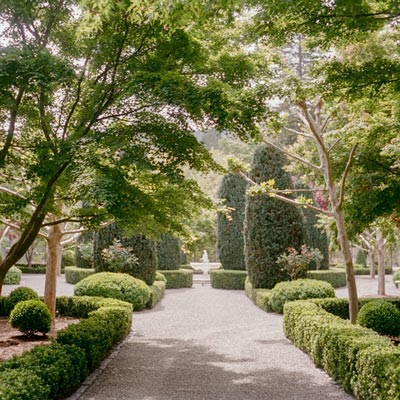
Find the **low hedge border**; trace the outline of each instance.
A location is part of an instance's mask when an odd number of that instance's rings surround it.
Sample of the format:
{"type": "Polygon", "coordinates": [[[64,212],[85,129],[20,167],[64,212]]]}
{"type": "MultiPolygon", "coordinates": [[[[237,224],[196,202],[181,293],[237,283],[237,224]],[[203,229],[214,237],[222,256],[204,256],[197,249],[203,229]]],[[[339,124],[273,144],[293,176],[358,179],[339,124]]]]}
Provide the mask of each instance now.
{"type": "Polygon", "coordinates": [[[335,288],[346,286],[346,275],[345,270],[332,268],[328,270],[319,270],[307,271],[307,278],[310,279],[320,280],[325,281],[331,284],[335,288]]]}
{"type": "Polygon", "coordinates": [[[22,271],[22,273],[42,274],[44,274],[46,273],[46,266],[44,265],[36,265],[29,267],[28,267],[25,265],[17,265],[19,264],[15,265],[22,271]]]}
{"type": "Polygon", "coordinates": [[[271,290],[269,289],[254,289],[251,284],[249,278],[246,278],[245,283],[245,292],[248,298],[253,301],[254,304],[261,309],[267,312],[271,312],[273,310],[272,309],[269,303],[269,299],[271,295],[271,290]]]}
{"type": "MultiPolygon", "coordinates": [[[[367,268],[359,264],[355,264],[354,267],[354,271],[355,275],[369,275],[370,273],[370,269],[368,266],[367,268]]],[[[390,266],[385,266],[385,274],[387,274],[389,275],[393,273],[393,268],[390,266]]],[[[334,268],[340,269],[344,270],[346,266],[339,264],[335,265],[334,264],[334,268]]],[[[375,267],[375,273],[378,273],[378,269],[379,268],[375,267]]]]}
{"type": "Polygon", "coordinates": [[[149,302],[147,304],[147,308],[153,308],[163,297],[165,293],[166,286],[166,282],[162,281],[154,281],[153,285],[149,286],[148,286],[150,290],[151,294],[149,302]]]}
{"type": "Polygon", "coordinates": [[[219,269],[217,270],[210,270],[210,276],[211,286],[216,289],[242,290],[244,290],[245,286],[245,281],[247,277],[247,271],[235,270],[229,270],[219,269]]]}
{"type": "MultiPolygon", "coordinates": [[[[394,400],[399,399],[400,387],[400,350],[393,345],[388,338],[380,336],[372,330],[355,325],[332,314],[323,309],[324,302],[332,308],[334,304],[331,299],[326,300],[303,300],[287,303],[284,307],[284,333],[295,345],[310,355],[316,365],[323,368],[330,376],[346,390],[353,393],[357,398],[365,400],[394,400]]],[[[344,305],[344,299],[337,299],[338,310],[344,305]]]]}
{"type": "Polygon", "coordinates": [[[60,331],[52,344],[37,347],[31,351],[0,364],[0,399],[5,400],[53,400],[65,397],[74,392],[79,385],[100,363],[109,353],[116,344],[125,338],[130,331],[132,314],[132,306],[128,303],[113,299],[86,297],[59,297],[57,301],[57,311],[59,315],[83,318],[78,324],[72,324],[60,331]]]}
{"type": "Polygon", "coordinates": [[[193,271],[186,269],[180,269],[178,270],[163,270],[158,272],[165,276],[167,280],[166,285],[166,289],[190,288],[193,284],[193,271]]]}
{"type": "Polygon", "coordinates": [[[86,277],[95,273],[95,269],[85,268],[80,268],[73,266],[69,266],[71,267],[65,267],[64,271],[65,275],[65,280],[67,283],[74,284],[78,283],[78,282],[86,277]]]}

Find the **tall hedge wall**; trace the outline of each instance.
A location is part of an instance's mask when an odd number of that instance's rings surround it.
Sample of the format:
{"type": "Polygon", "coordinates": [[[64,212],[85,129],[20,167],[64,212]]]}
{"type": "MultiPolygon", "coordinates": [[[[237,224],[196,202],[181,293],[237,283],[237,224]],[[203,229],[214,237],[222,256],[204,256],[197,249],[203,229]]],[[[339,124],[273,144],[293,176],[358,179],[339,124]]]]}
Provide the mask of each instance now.
{"type": "MultiPolygon", "coordinates": [[[[265,194],[247,196],[245,215],[244,231],[246,268],[253,288],[264,288],[268,289],[274,287],[276,283],[289,279],[276,262],[277,258],[291,247],[299,249],[303,241],[303,232],[302,215],[296,207],[271,197],[265,194]]],[[[258,183],[274,179],[276,189],[288,189],[292,188],[290,176],[283,170],[284,164],[284,157],[276,150],[267,146],[262,146],[255,151],[250,174],[251,178],[258,183]]]]}
{"type": "Polygon", "coordinates": [[[146,282],[147,285],[152,285],[154,281],[157,267],[157,255],[155,242],[140,234],[129,238],[124,237],[121,229],[120,229],[113,224],[100,230],[94,235],[94,264],[96,272],[103,272],[108,271],[108,266],[106,261],[102,255],[102,250],[107,248],[112,244],[114,239],[120,240],[123,246],[132,248],[132,251],[138,259],[138,266],[132,271],[131,275],[146,282]]]}
{"type": "Polygon", "coordinates": [[[178,239],[166,234],[161,234],[161,240],[157,242],[157,248],[158,270],[175,270],[179,269],[181,262],[181,249],[180,242],[178,239]]]}
{"type": "Polygon", "coordinates": [[[218,194],[220,199],[225,200],[225,206],[235,209],[228,216],[222,213],[218,213],[217,222],[217,248],[219,259],[224,269],[229,270],[246,270],[244,254],[244,242],[243,231],[245,204],[246,181],[238,175],[234,174],[229,174],[224,176],[218,194]]]}

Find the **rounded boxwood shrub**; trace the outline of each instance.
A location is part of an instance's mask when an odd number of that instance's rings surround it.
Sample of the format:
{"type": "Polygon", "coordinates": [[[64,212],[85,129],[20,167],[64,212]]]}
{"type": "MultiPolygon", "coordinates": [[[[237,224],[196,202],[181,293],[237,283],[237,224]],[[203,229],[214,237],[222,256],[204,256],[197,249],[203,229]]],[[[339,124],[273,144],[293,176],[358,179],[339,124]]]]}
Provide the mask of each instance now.
{"type": "Polygon", "coordinates": [[[39,300],[39,297],[37,293],[32,289],[28,287],[18,287],[12,291],[8,297],[6,306],[7,312],[7,314],[9,314],[16,304],[22,301],[31,300],[39,300]]]}
{"type": "Polygon", "coordinates": [[[167,281],[167,280],[165,276],[161,273],[157,271],[156,273],[155,280],[156,281],[168,282],[167,281]]]}
{"type": "Polygon", "coordinates": [[[392,304],[383,300],[374,300],[361,307],[356,321],[363,326],[372,329],[380,334],[397,336],[400,335],[400,311],[392,304]]]}
{"type": "Polygon", "coordinates": [[[280,313],[282,313],[284,304],[290,301],[314,298],[328,298],[335,297],[335,294],[333,286],[327,282],[310,279],[300,279],[292,281],[286,282],[281,282],[275,285],[271,292],[269,303],[273,311],[280,313]]]}
{"type": "Polygon", "coordinates": [[[16,266],[12,266],[8,271],[6,275],[4,280],[4,284],[15,285],[19,284],[21,280],[22,276],[22,271],[18,268],[16,266]]]}
{"type": "Polygon", "coordinates": [[[150,298],[150,291],[147,286],[146,283],[139,279],[133,277],[127,274],[107,272],[103,272],[94,274],[83,279],[75,285],[74,293],[78,296],[96,296],[108,298],[113,298],[125,301],[131,303],[136,311],[144,309],[150,298]]]}
{"type": "Polygon", "coordinates": [[[11,312],[9,319],[11,326],[19,330],[27,336],[33,336],[37,331],[45,334],[50,331],[52,319],[48,307],[41,300],[27,300],[18,303],[11,312]]]}

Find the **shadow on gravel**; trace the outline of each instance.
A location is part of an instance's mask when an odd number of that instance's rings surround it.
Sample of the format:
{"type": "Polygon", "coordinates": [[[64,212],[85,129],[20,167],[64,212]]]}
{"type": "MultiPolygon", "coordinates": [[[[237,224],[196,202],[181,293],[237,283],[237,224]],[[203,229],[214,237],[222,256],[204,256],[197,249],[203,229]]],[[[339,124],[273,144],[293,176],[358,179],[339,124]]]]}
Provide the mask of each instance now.
{"type": "Polygon", "coordinates": [[[135,339],[125,345],[114,360],[81,399],[112,400],[257,400],[297,400],[344,399],[348,400],[352,398],[335,385],[327,386],[310,381],[310,376],[281,369],[269,369],[267,359],[263,370],[254,370],[251,365],[252,359],[247,358],[233,359],[210,351],[200,344],[175,339],[149,340],[135,339]]]}

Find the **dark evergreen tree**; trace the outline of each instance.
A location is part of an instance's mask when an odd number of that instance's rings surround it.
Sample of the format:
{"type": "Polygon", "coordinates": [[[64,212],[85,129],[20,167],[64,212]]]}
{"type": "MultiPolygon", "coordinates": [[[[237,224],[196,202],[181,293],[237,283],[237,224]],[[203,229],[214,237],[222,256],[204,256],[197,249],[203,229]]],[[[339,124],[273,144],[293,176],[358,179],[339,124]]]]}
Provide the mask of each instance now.
{"type": "MultiPolygon", "coordinates": [[[[316,212],[308,208],[303,208],[302,210],[304,218],[304,228],[305,234],[304,239],[304,243],[310,248],[318,249],[321,253],[323,257],[318,268],[326,270],[329,269],[329,240],[327,235],[325,231],[321,228],[317,227],[318,221],[318,216],[316,212]]],[[[306,198],[313,199],[313,196],[311,192],[301,192],[306,198]]],[[[317,265],[315,261],[312,261],[309,266],[309,269],[313,270],[317,269],[317,265]]],[[[306,185],[296,184],[296,189],[309,189],[306,185]]]]}
{"type": "MultiPolygon", "coordinates": [[[[245,214],[244,232],[245,250],[245,259],[250,281],[254,288],[273,288],[277,282],[289,279],[287,275],[276,262],[277,258],[284,253],[291,247],[299,251],[303,240],[303,231],[302,216],[298,208],[264,194],[247,195],[245,214]]],[[[274,179],[276,189],[291,189],[292,185],[290,177],[283,169],[285,161],[281,153],[268,146],[262,146],[255,151],[250,175],[255,182],[259,183],[274,179]]]]}
{"type": "Polygon", "coordinates": [[[94,236],[92,231],[88,231],[82,233],[78,238],[75,244],[75,265],[79,268],[93,268],[93,238],[94,236]]]}
{"type": "Polygon", "coordinates": [[[235,174],[229,174],[224,176],[218,194],[221,199],[225,200],[225,206],[235,209],[228,215],[218,212],[217,223],[217,250],[220,261],[224,269],[235,270],[246,270],[244,255],[244,245],[243,228],[246,197],[245,196],[247,184],[243,178],[235,174]]]}
{"type": "Polygon", "coordinates": [[[179,269],[181,261],[181,249],[180,242],[178,239],[166,234],[161,234],[161,240],[157,242],[157,254],[158,264],[157,268],[160,270],[175,270],[179,269]]]}
{"type": "Polygon", "coordinates": [[[363,266],[366,267],[366,256],[364,251],[360,249],[359,249],[356,255],[356,259],[355,263],[363,266]]]}
{"type": "Polygon", "coordinates": [[[139,234],[132,237],[125,237],[121,229],[120,229],[113,224],[100,230],[94,235],[94,264],[96,272],[109,271],[109,265],[105,256],[103,256],[102,251],[112,245],[115,239],[116,240],[120,241],[123,247],[129,247],[138,260],[137,264],[130,272],[131,275],[146,282],[148,285],[152,285],[154,281],[157,267],[157,259],[156,246],[154,241],[145,237],[144,235],[139,234]]]}

